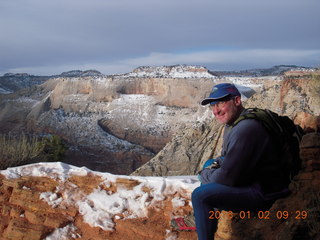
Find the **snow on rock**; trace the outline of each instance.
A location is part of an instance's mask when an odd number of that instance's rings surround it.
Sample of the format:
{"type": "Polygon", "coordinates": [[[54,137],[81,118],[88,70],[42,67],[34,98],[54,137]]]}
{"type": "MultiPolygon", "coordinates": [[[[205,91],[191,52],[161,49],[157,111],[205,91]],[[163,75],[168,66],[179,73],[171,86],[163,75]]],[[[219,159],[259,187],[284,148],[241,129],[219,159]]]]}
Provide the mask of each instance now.
{"type": "Polygon", "coordinates": [[[157,67],[143,66],[136,69],[132,72],[124,75],[122,76],[129,77],[153,78],[161,77],[159,78],[216,78],[216,76],[210,73],[205,67],[199,66],[177,65],[173,65],[175,66],[163,66],[157,67]]]}
{"type": "Polygon", "coordinates": [[[5,177],[9,179],[18,178],[25,176],[48,177],[61,180],[61,181],[65,181],[69,176],[73,174],[75,175],[86,176],[90,170],[84,167],[82,168],[74,167],[74,166],[59,162],[55,162],[57,163],[39,163],[27,165],[19,167],[9,168],[5,170],[0,171],[0,174],[4,175],[5,177]]]}
{"type": "Polygon", "coordinates": [[[46,237],[44,240],[65,240],[81,238],[81,236],[80,235],[76,233],[77,228],[72,224],[68,224],[70,225],[66,225],[65,227],[56,229],[53,233],[46,237]]]}
{"type": "MultiPolygon", "coordinates": [[[[168,217],[178,216],[181,209],[186,207],[191,209],[191,194],[194,189],[199,186],[199,182],[196,176],[156,177],[145,177],[118,175],[92,171],[84,167],[81,168],[58,162],[53,163],[39,163],[16,167],[0,171],[0,178],[2,176],[9,181],[11,181],[33,177],[44,177],[54,180],[57,184],[56,188],[46,189],[39,193],[39,200],[45,202],[54,209],[61,211],[67,211],[71,206],[77,209],[77,211],[82,216],[83,222],[94,228],[99,228],[104,231],[117,231],[117,224],[121,221],[131,220],[139,218],[148,218],[150,209],[162,209],[163,212],[165,207],[169,202],[171,212],[164,214],[168,217]]],[[[75,226],[70,220],[70,224],[57,229],[47,236],[46,240],[62,239],[70,239],[68,236],[80,234],[78,229],[81,226],[75,226]],[[61,236],[57,239],[55,236],[61,236]]],[[[36,186],[31,187],[25,183],[29,187],[24,187],[24,191],[32,191],[36,186]]],[[[165,233],[168,236],[173,234],[165,233]]],[[[169,221],[165,224],[169,225],[169,221]]]]}

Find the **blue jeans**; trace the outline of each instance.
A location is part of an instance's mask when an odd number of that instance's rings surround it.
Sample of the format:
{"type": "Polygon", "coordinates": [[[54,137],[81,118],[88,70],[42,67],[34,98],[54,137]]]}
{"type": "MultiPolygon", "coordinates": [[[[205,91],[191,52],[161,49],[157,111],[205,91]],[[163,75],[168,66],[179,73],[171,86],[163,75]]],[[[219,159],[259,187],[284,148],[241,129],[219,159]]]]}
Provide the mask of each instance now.
{"type": "Polygon", "coordinates": [[[202,185],[194,190],[192,194],[192,203],[195,217],[198,240],[213,240],[217,225],[217,220],[209,219],[212,212],[216,209],[236,212],[250,210],[265,210],[271,207],[272,203],[281,195],[275,196],[271,199],[265,199],[262,194],[258,184],[247,187],[230,187],[225,185],[214,183],[210,183],[208,184],[202,185]]]}

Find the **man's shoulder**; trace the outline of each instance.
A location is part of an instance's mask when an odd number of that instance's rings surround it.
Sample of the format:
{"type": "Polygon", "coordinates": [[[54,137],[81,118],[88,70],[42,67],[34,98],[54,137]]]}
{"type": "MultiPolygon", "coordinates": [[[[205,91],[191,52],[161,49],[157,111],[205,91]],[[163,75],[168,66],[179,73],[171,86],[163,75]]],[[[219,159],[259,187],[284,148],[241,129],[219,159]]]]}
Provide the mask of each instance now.
{"type": "Polygon", "coordinates": [[[237,127],[248,127],[246,126],[255,127],[263,127],[263,122],[268,120],[268,112],[266,112],[270,110],[255,108],[247,108],[243,110],[239,116],[230,127],[232,128],[237,127]]]}
{"type": "Polygon", "coordinates": [[[244,116],[250,115],[253,114],[263,114],[267,112],[265,111],[271,111],[267,109],[263,109],[254,107],[255,108],[246,108],[240,113],[239,117],[244,116]]]}
{"type": "Polygon", "coordinates": [[[255,129],[259,129],[263,128],[263,126],[259,120],[257,119],[250,118],[246,118],[240,121],[235,125],[234,126],[230,126],[230,131],[254,131],[255,129]]]}
{"type": "Polygon", "coordinates": [[[262,126],[260,122],[261,122],[260,116],[257,115],[257,112],[264,111],[264,110],[256,108],[245,108],[240,114],[239,116],[230,127],[230,128],[239,127],[237,128],[250,127],[260,127],[262,126]]]}
{"type": "Polygon", "coordinates": [[[240,115],[233,125],[229,126],[228,127],[228,133],[229,131],[231,137],[233,136],[237,138],[243,136],[254,136],[258,134],[261,135],[265,136],[268,134],[263,124],[260,119],[251,116],[246,118],[246,114],[250,114],[250,109],[245,109],[240,115]]]}

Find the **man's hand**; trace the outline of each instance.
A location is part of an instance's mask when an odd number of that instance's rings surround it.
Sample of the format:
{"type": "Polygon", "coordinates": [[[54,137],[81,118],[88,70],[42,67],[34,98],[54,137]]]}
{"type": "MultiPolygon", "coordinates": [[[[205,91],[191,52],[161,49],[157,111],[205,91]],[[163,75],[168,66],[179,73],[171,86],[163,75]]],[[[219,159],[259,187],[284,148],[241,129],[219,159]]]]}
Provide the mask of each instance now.
{"type": "Polygon", "coordinates": [[[217,161],[217,159],[208,159],[204,164],[202,169],[210,168],[209,169],[215,168],[219,168],[220,166],[217,161]]]}

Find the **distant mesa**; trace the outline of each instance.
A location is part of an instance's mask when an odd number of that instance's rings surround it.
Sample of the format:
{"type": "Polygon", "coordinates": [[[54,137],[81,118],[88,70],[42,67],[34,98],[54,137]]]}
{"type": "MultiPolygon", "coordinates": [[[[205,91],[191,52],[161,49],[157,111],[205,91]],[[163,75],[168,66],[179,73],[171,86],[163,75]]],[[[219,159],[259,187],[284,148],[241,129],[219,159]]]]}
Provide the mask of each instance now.
{"type": "Polygon", "coordinates": [[[136,77],[167,78],[213,78],[217,77],[213,74],[206,68],[202,66],[192,65],[174,65],[170,66],[141,66],[135,69],[131,72],[127,74],[125,74],[125,76],[132,77],[136,77]]]}
{"type": "Polygon", "coordinates": [[[2,76],[4,77],[25,77],[32,76],[30,74],[26,73],[7,73],[2,76]]]}
{"type": "Polygon", "coordinates": [[[63,77],[78,77],[95,76],[101,76],[104,75],[100,72],[96,70],[87,70],[83,71],[79,70],[72,70],[70,71],[61,73],[60,76],[63,77]]]}

